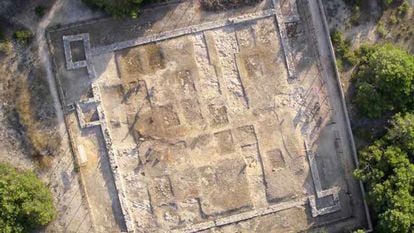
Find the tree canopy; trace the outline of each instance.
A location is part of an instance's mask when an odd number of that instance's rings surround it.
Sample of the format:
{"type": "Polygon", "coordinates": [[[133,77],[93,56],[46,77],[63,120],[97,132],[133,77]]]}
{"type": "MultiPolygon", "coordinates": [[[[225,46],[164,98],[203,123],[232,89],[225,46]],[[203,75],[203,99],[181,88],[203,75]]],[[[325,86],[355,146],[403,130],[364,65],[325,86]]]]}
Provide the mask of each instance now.
{"type": "Polygon", "coordinates": [[[406,113],[408,114],[397,114],[392,121],[392,126],[384,137],[378,140],[372,145],[361,151],[359,155],[360,163],[354,173],[355,177],[366,183],[368,192],[368,200],[376,215],[376,232],[393,233],[405,233],[414,232],[414,114],[406,113]]]}
{"type": "Polygon", "coordinates": [[[405,51],[388,44],[384,45],[363,48],[360,50],[361,60],[356,72],[353,74],[356,81],[356,102],[362,114],[370,118],[379,118],[385,113],[389,112],[394,113],[402,111],[406,111],[412,109],[414,105],[414,57],[405,51]]]}
{"type": "Polygon", "coordinates": [[[0,228],[2,233],[19,233],[28,232],[38,227],[48,223],[55,217],[55,210],[53,205],[51,192],[36,176],[33,172],[27,171],[19,171],[9,165],[0,163],[0,228]]]}

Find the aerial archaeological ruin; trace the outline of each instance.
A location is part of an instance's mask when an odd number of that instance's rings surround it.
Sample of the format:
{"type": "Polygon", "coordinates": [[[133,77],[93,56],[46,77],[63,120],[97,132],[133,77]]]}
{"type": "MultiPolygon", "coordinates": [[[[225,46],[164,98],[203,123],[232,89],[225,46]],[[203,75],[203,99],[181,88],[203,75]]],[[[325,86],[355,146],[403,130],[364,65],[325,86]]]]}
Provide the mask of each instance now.
{"type": "MultiPolygon", "coordinates": [[[[139,20],[99,19],[48,29],[47,38],[73,156],[79,166],[83,195],[88,207],[88,221],[97,232],[250,232],[342,232],[347,229],[371,228],[361,184],[353,179],[352,172],[357,162],[355,148],[324,15],[320,1],[294,0],[264,0],[259,3],[224,12],[203,12],[198,1],[174,1],[143,10],[139,20]]],[[[80,223],[71,225],[78,229],[89,228],[80,223]]]]}

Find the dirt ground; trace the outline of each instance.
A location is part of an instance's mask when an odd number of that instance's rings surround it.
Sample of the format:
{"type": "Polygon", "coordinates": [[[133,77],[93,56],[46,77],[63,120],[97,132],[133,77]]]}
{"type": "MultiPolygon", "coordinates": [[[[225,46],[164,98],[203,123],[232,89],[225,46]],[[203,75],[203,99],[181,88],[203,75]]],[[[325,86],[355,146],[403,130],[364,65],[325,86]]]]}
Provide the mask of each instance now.
{"type": "Polygon", "coordinates": [[[336,0],[332,1],[324,1],[324,5],[330,29],[335,29],[343,32],[346,37],[351,40],[353,48],[357,48],[363,44],[383,43],[390,42],[406,49],[413,54],[414,50],[413,36],[414,28],[414,16],[412,6],[405,16],[398,15],[397,6],[391,6],[388,10],[381,9],[381,7],[376,0],[370,0],[365,3],[361,9],[361,14],[366,15],[363,17],[361,16],[359,20],[353,20],[356,22],[352,22],[353,13],[351,7],[347,5],[341,0],[336,0]],[[380,35],[378,28],[383,27],[385,31],[384,35],[380,35]],[[397,20],[396,23],[392,21],[397,20]]]}
{"type": "Polygon", "coordinates": [[[60,98],[73,152],[80,167],[79,174],[89,212],[92,232],[286,232],[317,231],[340,232],[368,227],[360,185],[351,177],[354,166],[353,149],[341,100],[341,92],[332,69],[332,60],[317,3],[289,0],[275,2],[268,0],[256,5],[219,13],[201,11],[199,0],[165,5],[144,11],[138,20],[101,19],[73,25],[52,27],[47,34],[60,98]]]}

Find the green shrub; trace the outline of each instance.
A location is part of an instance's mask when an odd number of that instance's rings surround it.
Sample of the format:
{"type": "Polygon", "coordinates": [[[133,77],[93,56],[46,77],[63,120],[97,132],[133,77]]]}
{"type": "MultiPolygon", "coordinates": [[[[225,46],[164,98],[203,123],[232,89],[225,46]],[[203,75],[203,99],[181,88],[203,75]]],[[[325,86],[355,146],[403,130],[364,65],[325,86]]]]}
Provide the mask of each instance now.
{"type": "Polygon", "coordinates": [[[404,3],[405,2],[407,1],[405,0],[381,0],[380,2],[384,8],[387,8],[391,6],[392,5],[400,5],[404,3]]]}
{"type": "Polygon", "coordinates": [[[334,46],[336,46],[342,42],[343,38],[343,36],[341,32],[340,31],[332,30],[330,34],[331,40],[334,46]]]}
{"type": "Polygon", "coordinates": [[[379,118],[384,114],[389,112],[393,113],[401,111],[405,111],[413,109],[414,105],[414,57],[405,51],[388,44],[385,45],[369,47],[361,49],[361,55],[360,64],[354,74],[356,81],[356,89],[357,91],[355,100],[360,112],[365,116],[372,118],[379,118]]]}
{"type": "Polygon", "coordinates": [[[25,171],[19,171],[9,165],[3,164],[0,163],[0,228],[2,233],[18,233],[29,232],[36,228],[47,224],[55,217],[56,213],[53,204],[51,192],[36,176],[33,172],[25,171]]]}
{"type": "Polygon", "coordinates": [[[354,52],[350,49],[350,45],[348,45],[348,47],[344,54],[343,55],[343,60],[347,62],[349,65],[353,66],[357,64],[358,63],[358,59],[354,52]]]}
{"type": "Polygon", "coordinates": [[[399,22],[398,18],[394,15],[391,15],[389,19],[389,23],[393,25],[397,24],[399,22]]]}
{"type": "Polygon", "coordinates": [[[382,3],[386,6],[390,6],[393,2],[395,0],[382,0],[382,3]]]}
{"type": "Polygon", "coordinates": [[[344,71],[343,63],[341,59],[336,59],[336,63],[338,71],[342,72],[343,71],[344,71]]]}
{"type": "Polygon", "coordinates": [[[406,0],[397,8],[397,12],[400,17],[402,17],[406,16],[410,8],[410,4],[406,1],[408,0],[406,0]]]}
{"type": "Polygon", "coordinates": [[[45,6],[41,5],[37,5],[34,10],[36,15],[39,17],[43,17],[45,15],[46,11],[47,8],[45,6]]]}
{"type": "Polygon", "coordinates": [[[409,233],[414,232],[414,114],[397,114],[392,121],[392,125],[387,134],[372,145],[360,151],[358,168],[354,172],[355,177],[365,183],[367,188],[368,201],[374,213],[374,222],[376,223],[375,232],[384,233],[409,233]]]}
{"type": "Polygon", "coordinates": [[[353,232],[354,233],[365,233],[365,231],[361,229],[359,229],[353,232]]]}
{"type": "Polygon", "coordinates": [[[14,35],[15,39],[16,39],[20,42],[24,44],[28,44],[31,40],[33,37],[33,33],[29,30],[17,30],[19,31],[15,31],[14,35]]]}
{"type": "Polygon", "coordinates": [[[384,111],[384,104],[378,91],[375,86],[371,84],[366,82],[362,82],[362,83],[358,85],[356,91],[357,91],[356,95],[355,100],[358,106],[359,111],[365,116],[369,117],[370,118],[376,118],[380,116],[384,111]]]}
{"type": "Polygon", "coordinates": [[[386,29],[382,23],[379,23],[376,30],[378,34],[381,38],[384,38],[388,33],[387,29],[386,29]]]}
{"type": "Polygon", "coordinates": [[[352,51],[351,47],[351,43],[350,41],[345,39],[342,33],[338,31],[332,31],[331,34],[331,40],[334,47],[335,53],[335,54],[337,58],[338,69],[340,68],[339,65],[340,64],[342,68],[348,68],[357,64],[358,63],[358,59],[354,52],[352,51]]]}

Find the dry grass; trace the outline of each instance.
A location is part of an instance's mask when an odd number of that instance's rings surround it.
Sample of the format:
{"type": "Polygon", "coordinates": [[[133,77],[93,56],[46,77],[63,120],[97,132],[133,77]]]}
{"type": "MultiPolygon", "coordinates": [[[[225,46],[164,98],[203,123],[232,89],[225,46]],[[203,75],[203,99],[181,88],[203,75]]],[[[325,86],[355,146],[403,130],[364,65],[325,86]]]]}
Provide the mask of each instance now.
{"type": "Polygon", "coordinates": [[[379,37],[376,43],[383,43],[385,42],[394,44],[405,49],[411,53],[414,53],[414,11],[412,7],[405,10],[400,9],[399,7],[396,7],[385,10],[377,24],[377,32],[379,37]]]}
{"type": "Polygon", "coordinates": [[[37,92],[37,88],[32,88],[27,79],[24,77],[19,80],[16,103],[16,111],[18,115],[20,125],[23,127],[24,135],[26,138],[29,145],[27,145],[30,151],[30,154],[38,160],[41,166],[48,167],[51,163],[52,156],[57,152],[60,146],[60,137],[49,123],[51,122],[46,123],[47,119],[42,120],[37,117],[36,111],[39,106],[36,102],[44,98],[35,97],[35,95],[42,95],[42,93],[37,92]]]}
{"type": "Polygon", "coordinates": [[[13,46],[13,45],[10,40],[5,40],[0,42],[0,52],[5,54],[8,55],[12,52],[13,46]]]}

